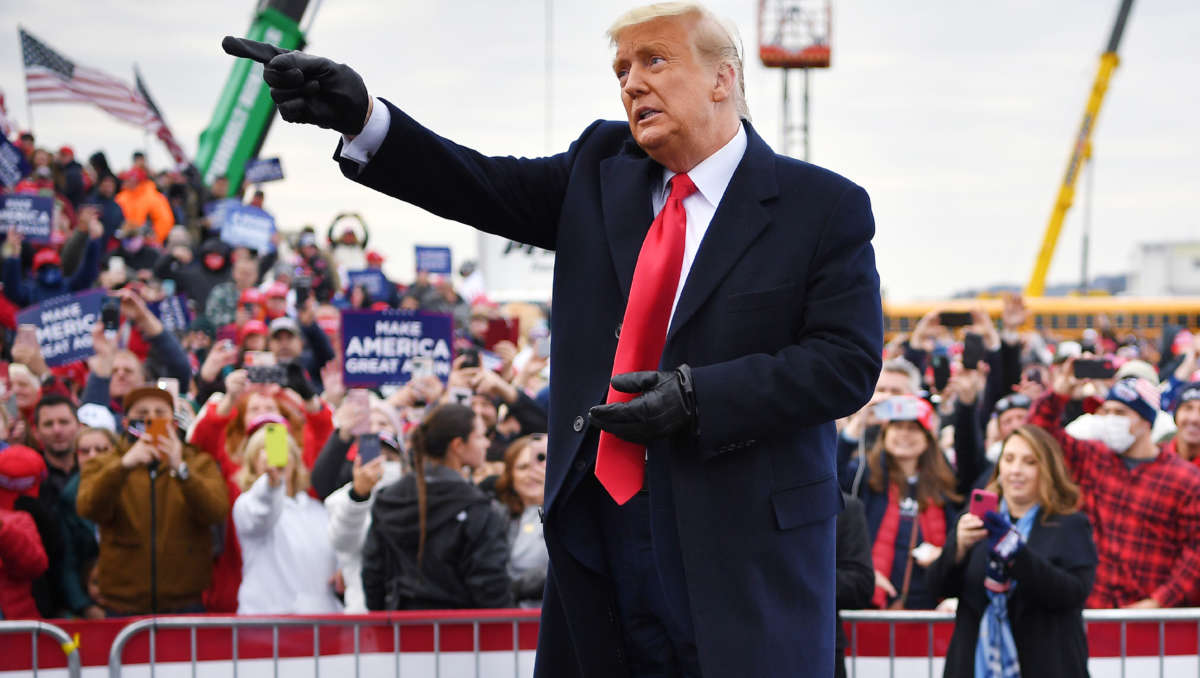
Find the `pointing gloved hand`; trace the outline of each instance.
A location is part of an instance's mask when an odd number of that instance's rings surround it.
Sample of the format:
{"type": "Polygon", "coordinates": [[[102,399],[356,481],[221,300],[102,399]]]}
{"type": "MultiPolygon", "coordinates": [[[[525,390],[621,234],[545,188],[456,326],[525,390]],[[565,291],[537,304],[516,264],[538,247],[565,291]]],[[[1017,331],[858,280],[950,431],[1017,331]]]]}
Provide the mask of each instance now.
{"type": "Polygon", "coordinates": [[[221,43],[224,51],[232,56],[252,59],[264,65],[263,78],[270,87],[270,95],[278,107],[280,115],[285,121],[313,124],[349,135],[358,135],[365,125],[370,105],[368,93],[362,78],[348,66],[336,63],[328,59],[296,51],[283,50],[267,43],[226,36],[221,43]]]}
{"type": "Polygon", "coordinates": [[[623,393],[641,393],[641,395],[626,403],[611,403],[592,407],[589,412],[591,422],[599,428],[630,442],[644,444],[670,435],[682,429],[694,429],[696,421],[696,402],[690,367],[685,364],[672,371],[641,371],[615,375],[611,380],[612,388],[623,393]]]}

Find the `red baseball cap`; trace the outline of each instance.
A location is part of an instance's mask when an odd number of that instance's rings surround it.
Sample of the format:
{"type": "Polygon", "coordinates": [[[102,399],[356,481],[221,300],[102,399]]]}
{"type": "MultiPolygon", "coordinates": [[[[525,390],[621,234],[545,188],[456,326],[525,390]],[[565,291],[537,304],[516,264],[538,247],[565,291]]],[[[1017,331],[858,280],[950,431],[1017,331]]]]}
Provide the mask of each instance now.
{"type": "Polygon", "coordinates": [[[41,454],[28,447],[21,445],[12,445],[0,452],[0,508],[11,509],[18,496],[38,497],[41,482],[46,477],[46,466],[41,454]]]}
{"type": "Polygon", "coordinates": [[[33,269],[35,272],[45,265],[50,265],[61,266],[61,259],[59,253],[54,248],[43,248],[34,255],[33,262],[33,269]]]}
{"type": "Polygon", "coordinates": [[[268,334],[268,327],[262,320],[253,319],[248,321],[240,327],[238,334],[238,344],[243,343],[248,336],[255,334],[265,336],[268,334]]]}
{"type": "Polygon", "coordinates": [[[366,254],[366,260],[368,264],[382,264],[384,260],[384,257],[376,251],[368,251],[366,254]]]}
{"type": "Polygon", "coordinates": [[[74,153],[73,149],[69,146],[62,146],[59,150],[59,155],[69,155],[73,157],[74,153]]]}
{"type": "Polygon", "coordinates": [[[248,288],[241,293],[238,302],[240,304],[263,304],[263,295],[257,288],[248,288]]]}
{"type": "Polygon", "coordinates": [[[138,167],[134,167],[120,174],[119,179],[123,182],[132,180],[138,183],[144,182],[147,178],[145,171],[138,167]]]}
{"type": "Polygon", "coordinates": [[[266,298],[286,298],[288,291],[288,286],[280,282],[273,282],[267,289],[265,295],[266,298]]]}

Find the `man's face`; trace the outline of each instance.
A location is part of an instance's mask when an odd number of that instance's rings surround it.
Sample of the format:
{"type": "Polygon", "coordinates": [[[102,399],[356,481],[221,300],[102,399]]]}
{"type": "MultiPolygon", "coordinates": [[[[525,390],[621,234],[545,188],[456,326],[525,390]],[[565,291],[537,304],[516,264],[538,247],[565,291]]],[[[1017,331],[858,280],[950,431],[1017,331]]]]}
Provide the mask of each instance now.
{"type": "Polygon", "coordinates": [[[1192,400],[1183,403],[1178,406],[1175,417],[1179,438],[1189,446],[1200,445],[1200,400],[1192,400]]]}
{"type": "Polygon", "coordinates": [[[1130,431],[1138,440],[1144,435],[1149,435],[1151,431],[1151,424],[1144,419],[1132,408],[1120,402],[1112,400],[1106,400],[1095,412],[1096,415],[1101,416],[1110,415],[1124,417],[1130,421],[1130,431]]]}
{"type": "Polygon", "coordinates": [[[496,406],[490,399],[482,395],[474,395],[471,399],[471,407],[478,417],[482,420],[489,431],[495,427],[498,415],[496,406]]]}
{"type": "Polygon", "coordinates": [[[272,335],[268,343],[269,349],[276,357],[280,362],[297,359],[301,354],[303,349],[302,340],[295,334],[286,330],[281,330],[272,335]]]}
{"type": "Polygon", "coordinates": [[[258,274],[258,265],[255,260],[247,258],[236,259],[232,268],[232,278],[239,289],[247,289],[256,285],[258,274]]]}
{"type": "Polygon", "coordinates": [[[134,388],[144,383],[141,365],[133,355],[128,353],[120,353],[114,358],[110,388],[110,395],[115,398],[121,398],[134,388]]]}
{"type": "Polygon", "coordinates": [[[912,383],[910,378],[906,373],[890,371],[885,371],[881,373],[875,389],[876,396],[889,397],[913,394],[912,383]]]}
{"type": "Polygon", "coordinates": [[[172,418],[174,413],[171,408],[164,399],[156,397],[143,397],[132,404],[127,414],[128,419],[133,420],[166,419],[172,418]]]}
{"type": "Polygon", "coordinates": [[[998,435],[1000,439],[1006,438],[1011,432],[1025,423],[1028,418],[1028,410],[1023,408],[1018,408],[1014,407],[1005,411],[998,416],[998,435]]]}
{"type": "Polygon", "coordinates": [[[68,404],[64,403],[40,408],[36,424],[36,435],[44,451],[60,456],[73,452],[73,443],[79,428],[79,424],[73,408],[68,404]]]}
{"type": "Polygon", "coordinates": [[[670,17],[657,19],[624,29],[619,35],[613,68],[621,87],[621,97],[634,140],[652,157],[676,171],[685,171],[691,167],[672,168],[668,159],[684,157],[699,161],[717,149],[724,140],[711,138],[718,112],[716,104],[725,99],[728,92],[718,86],[717,68],[700,60],[694,50],[691,29],[696,20],[689,17],[670,17]]]}

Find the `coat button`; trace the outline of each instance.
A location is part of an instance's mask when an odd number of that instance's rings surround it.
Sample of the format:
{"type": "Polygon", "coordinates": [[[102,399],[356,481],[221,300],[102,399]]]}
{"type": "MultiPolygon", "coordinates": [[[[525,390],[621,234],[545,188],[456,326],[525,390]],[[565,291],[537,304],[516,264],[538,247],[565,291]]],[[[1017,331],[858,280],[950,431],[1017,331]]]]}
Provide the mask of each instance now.
{"type": "Polygon", "coordinates": [[[583,416],[577,416],[573,422],[573,430],[576,432],[581,432],[584,428],[585,422],[583,416]]]}
{"type": "Polygon", "coordinates": [[[621,333],[622,323],[619,322],[616,326],[615,329],[614,334],[615,338],[619,339],[621,333]]]}

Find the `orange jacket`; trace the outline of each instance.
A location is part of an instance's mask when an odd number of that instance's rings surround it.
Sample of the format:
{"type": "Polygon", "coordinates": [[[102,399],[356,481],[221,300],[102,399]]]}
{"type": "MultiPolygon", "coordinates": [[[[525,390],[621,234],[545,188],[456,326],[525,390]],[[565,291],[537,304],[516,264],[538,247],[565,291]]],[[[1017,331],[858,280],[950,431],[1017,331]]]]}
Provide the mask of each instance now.
{"type": "Polygon", "coordinates": [[[121,191],[113,198],[123,210],[126,222],[139,227],[150,218],[155,234],[155,244],[164,244],[167,235],[175,223],[174,215],[166,197],[158,191],[154,183],[148,180],[141,183],[134,189],[121,191]]]}

